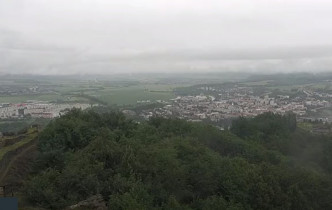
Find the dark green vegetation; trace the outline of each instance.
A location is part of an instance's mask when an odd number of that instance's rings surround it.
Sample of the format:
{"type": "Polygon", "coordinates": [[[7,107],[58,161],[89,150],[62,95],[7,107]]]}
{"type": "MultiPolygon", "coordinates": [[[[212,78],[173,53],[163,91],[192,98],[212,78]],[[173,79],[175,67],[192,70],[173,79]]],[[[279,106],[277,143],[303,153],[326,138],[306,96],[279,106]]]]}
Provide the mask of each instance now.
{"type": "Polygon", "coordinates": [[[19,132],[21,130],[25,129],[29,124],[28,120],[0,120],[0,132],[3,133],[12,133],[19,132]]]}
{"type": "Polygon", "coordinates": [[[16,119],[0,120],[0,131],[3,135],[7,136],[19,134],[24,131],[29,127],[33,125],[37,125],[40,127],[44,127],[50,120],[51,119],[37,118],[34,119],[30,118],[27,118],[23,119],[16,119]]]}
{"type": "Polygon", "coordinates": [[[290,115],[284,117],[268,113],[253,119],[240,119],[234,122],[231,131],[220,131],[209,125],[198,123],[190,123],[182,120],[154,118],[147,122],[138,124],[126,119],[122,114],[115,112],[98,114],[92,111],[84,112],[75,109],[68,114],[50,123],[40,135],[39,146],[39,157],[37,158],[35,171],[24,187],[24,193],[31,204],[47,208],[60,209],[101,192],[110,209],[301,209],[332,209],[332,138],[327,136],[316,136],[296,127],[294,116],[290,115]]]}

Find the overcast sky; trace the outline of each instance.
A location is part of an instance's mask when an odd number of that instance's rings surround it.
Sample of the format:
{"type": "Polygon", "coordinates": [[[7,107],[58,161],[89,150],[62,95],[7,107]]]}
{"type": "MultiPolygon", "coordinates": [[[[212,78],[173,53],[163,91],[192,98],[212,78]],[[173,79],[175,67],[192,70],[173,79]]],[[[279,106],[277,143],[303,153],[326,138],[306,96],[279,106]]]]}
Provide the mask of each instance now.
{"type": "Polygon", "coordinates": [[[314,72],[323,71],[332,71],[332,0],[161,0],[0,0],[0,73],[53,74],[104,74],[127,72],[180,72],[238,71],[275,72],[304,71],[314,72]]]}

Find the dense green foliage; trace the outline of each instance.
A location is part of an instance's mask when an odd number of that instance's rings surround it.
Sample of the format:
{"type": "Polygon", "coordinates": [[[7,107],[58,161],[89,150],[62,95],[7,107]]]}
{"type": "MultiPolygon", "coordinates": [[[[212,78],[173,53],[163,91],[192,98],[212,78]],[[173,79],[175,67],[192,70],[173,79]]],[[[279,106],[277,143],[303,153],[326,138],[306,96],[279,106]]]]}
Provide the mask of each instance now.
{"type": "Polygon", "coordinates": [[[1,122],[0,120],[0,132],[5,133],[3,134],[9,133],[13,133],[13,135],[19,131],[26,128],[28,126],[28,122],[24,121],[18,121],[20,120],[13,121],[15,120],[10,121],[6,121],[2,120],[1,122]]]}
{"type": "Polygon", "coordinates": [[[289,114],[284,116],[278,115],[271,113],[266,113],[253,118],[245,118],[241,117],[238,119],[233,121],[233,126],[231,127],[231,131],[238,136],[244,139],[250,139],[254,141],[257,141],[265,146],[270,149],[275,149],[284,153],[288,148],[290,142],[288,138],[289,134],[295,131],[296,127],[296,116],[293,114],[289,114]]]}
{"type": "Polygon", "coordinates": [[[231,131],[220,131],[212,126],[199,123],[190,123],[182,120],[154,118],[145,123],[138,124],[127,119],[122,114],[114,112],[99,114],[92,111],[86,112],[74,110],[65,116],[51,122],[40,135],[39,146],[40,153],[35,172],[25,186],[25,194],[32,204],[54,209],[60,209],[101,192],[110,209],[309,209],[332,209],[332,182],[330,174],[332,166],[331,138],[323,137],[301,138],[308,135],[297,128],[292,115],[283,117],[278,115],[266,114],[253,119],[240,119],[234,123],[231,131]],[[305,148],[311,144],[322,146],[314,151],[310,151],[313,155],[322,151],[321,156],[311,160],[317,167],[303,167],[301,155],[309,153],[305,148]],[[279,144],[273,144],[274,139],[279,144]]]}
{"type": "Polygon", "coordinates": [[[33,125],[37,125],[41,127],[44,127],[50,120],[51,119],[35,118],[37,119],[27,118],[25,119],[16,119],[4,120],[0,120],[0,132],[4,134],[5,135],[11,136],[21,134],[19,133],[24,133],[24,131],[28,128],[33,125]]]}

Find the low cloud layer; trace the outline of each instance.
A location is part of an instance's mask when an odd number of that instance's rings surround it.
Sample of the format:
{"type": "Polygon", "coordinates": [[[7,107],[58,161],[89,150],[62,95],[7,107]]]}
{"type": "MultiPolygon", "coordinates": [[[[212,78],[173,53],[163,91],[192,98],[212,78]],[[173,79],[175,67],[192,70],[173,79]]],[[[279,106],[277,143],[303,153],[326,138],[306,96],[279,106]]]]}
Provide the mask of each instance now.
{"type": "Polygon", "coordinates": [[[175,1],[157,0],[125,0],[121,1],[93,0],[68,1],[18,0],[0,1],[0,73],[49,74],[108,74],[124,72],[193,72],[216,71],[286,72],[303,71],[311,72],[332,71],[332,2],[321,0],[299,0],[285,1],[255,0],[251,1],[241,0],[228,1],[206,0],[179,0],[175,1]]]}

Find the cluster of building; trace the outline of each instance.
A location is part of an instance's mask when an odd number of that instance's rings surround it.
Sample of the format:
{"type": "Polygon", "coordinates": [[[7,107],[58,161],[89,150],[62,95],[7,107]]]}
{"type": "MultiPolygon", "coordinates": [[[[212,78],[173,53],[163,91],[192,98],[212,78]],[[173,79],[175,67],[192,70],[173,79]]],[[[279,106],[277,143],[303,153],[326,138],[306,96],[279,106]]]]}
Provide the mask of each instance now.
{"type": "MultiPolygon", "coordinates": [[[[291,111],[299,116],[305,116],[309,110],[312,111],[323,108],[331,107],[331,100],[317,99],[311,91],[313,95],[309,95],[302,97],[291,97],[287,95],[279,95],[272,97],[270,92],[259,96],[254,95],[253,90],[249,87],[234,87],[231,88],[220,90],[217,95],[202,94],[193,96],[179,96],[171,101],[173,102],[161,108],[155,108],[151,110],[143,110],[140,114],[141,117],[148,118],[152,116],[175,117],[194,121],[203,120],[210,120],[216,122],[225,119],[233,118],[241,116],[248,117],[256,116],[265,112],[270,112],[284,114],[291,111]]],[[[324,97],[330,97],[332,100],[332,95],[324,95],[324,97]]],[[[210,88],[210,90],[215,91],[215,89],[210,88]]]]}
{"type": "Polygon", "coordinates": [[[53,118],[61,116],[63,114],[69,110],[74,108],[78,108],[83,110],[92,106],[90,104],[74,103],[59,104],[57,103],[51,103],[40,101],[29,101],[26,103],[15,104],[9,103],[4,103],[0,104],[0,119],[19,118],[29,117],[36,118],[53,118]]]}

